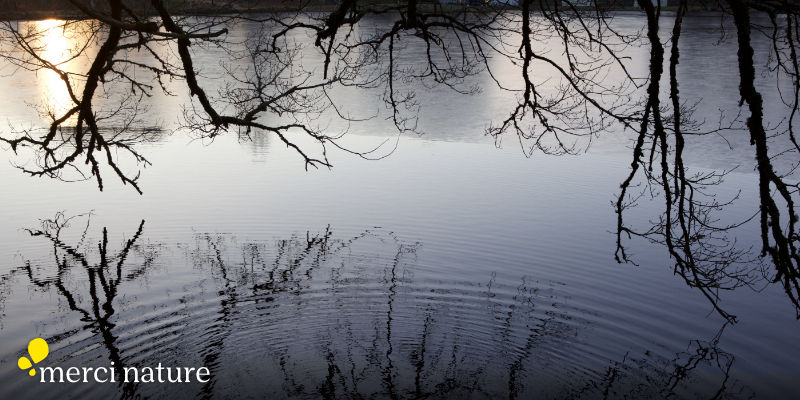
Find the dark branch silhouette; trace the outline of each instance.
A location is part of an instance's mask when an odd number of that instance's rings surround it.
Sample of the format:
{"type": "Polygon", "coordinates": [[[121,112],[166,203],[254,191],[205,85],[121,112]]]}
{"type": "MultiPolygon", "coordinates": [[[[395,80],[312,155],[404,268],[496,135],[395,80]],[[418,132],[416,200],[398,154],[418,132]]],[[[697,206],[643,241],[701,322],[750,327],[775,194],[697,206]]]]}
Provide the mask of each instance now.
{"type": "Polygon", "coordinates": [[[721,291],[759,284],[761,273],[782,286],[800,318],[800,258],[798,254],[797,179],[795,172],[800,151],[795,132],[800,98],[800,62],[798,58],[800,7],[793,1],[719,0],[717,6],[732,20],[737,42],[740,111],[714,125],[692,116],[696,105],[681,100],[679,79],[680,41],[690,3],[679,0],[667,48],[661,36],[663,17],[660,2],[637,1],[643,13],[641,33],[623,33],[614,28],[608,1],[523,1],[513,4],[447,7],[418,1],[390,2],[347,0],[323,7],[315,2],[285,3],[273,13],[252,14],[227,2],[218,3],[217,16],[190,16],[162,0],[141,4],[126,0],[107,0],[98,4],[69,0],[69,4],[82,18],[49,26],[9,21],[2,24],[3,58],[21,69],[54,73],[63,84],[68,103],[63,110],[42,109],[48,125],[0,134],[0,139],[15,152],[33,151],[35,163],[18,166],[27,174],[65,179],[95,179],[101,191],[107,171],[140,192],[140,169],[150,164],[136,144],[163,131],[146,120],[147,99],[158,92],[173,94],[167,82],[178,80],[189,97],[181,129],[209,139],[230,131],[244,137],[272,135],[301,157],[306,167],[331,167],[327,149],[333,147],[373,160],[390,154],[398,142],[390,139],[368,150],[345,147],[340,140],[350,126],[384,117],[398,134],[419,133],[418,114],[424,105],[414,88],[443,87],[463,96],[480,94],[474,78],[482,77],[517,101],[484,131],[499,143],[509,135],[519,142],[524,154],[578,154],[604,131],[627,131],[635,134],[630,173],[623,180],[614,207],[617,214],[616,259],[621,262],[633,261],[626,251],[626,242],[636,236],[665,246],[678,274],[687,284],[698,289],[721,316],[732,321],[735,315],[721,306],[721,291]],[[753,213],[760,226],[761,256],[775,267],[767,272],[749,248],[738,246],[734,231],[750,220],[721,222],[724,211],[735,199],[718,199],[712,191],[736,165],[722,171],[694,172],[684,163],[684,152],[695,136],[748,130],[757,171],[759,207],[753,213]],[[757,68],[753,47],[754,35],[763,35],[772,46],[765,68],[778,82],[789,81],[791,90],[782,94],[786,118],[772,122],[764,115],[764,101],[756,86],[757,68]],[[626,211],[648,195],[663,204],[663,210],[644,229],[628,223],[626,211]],[[45,53],[44,35],[55,28],[75,43],[63,60],[50,60],[45,53]],[[378,110],[348,110],[337,98],[337,92],[354,89],[377,100],[378,110]],[[647,77],[633,74],[627,49],[643,47],[650,49],[647,77]],[[196,58],[200,51],[213,51],[241,65],[199,65],[196,58]],[[217,86],[202,68],[220,68],[226,84],[217,86]],[[498,62],[514,66],[514,76],[499,76],[498,62]],[[231,31],[247,25],[245,39],[233,39],[231,31]],[[770,24],[758,25],[750,16],[765,13],[770,24]]]}

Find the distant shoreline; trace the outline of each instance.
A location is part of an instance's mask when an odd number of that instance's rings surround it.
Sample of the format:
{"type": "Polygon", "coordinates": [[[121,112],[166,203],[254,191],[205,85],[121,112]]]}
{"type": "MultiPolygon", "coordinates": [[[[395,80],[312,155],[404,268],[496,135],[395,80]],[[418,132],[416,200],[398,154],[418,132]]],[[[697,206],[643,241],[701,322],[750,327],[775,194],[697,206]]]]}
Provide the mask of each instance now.
{"type": "MultiPolygon", "coordinates": [[[[245,8],[196,7],[189,9],[172,9],[172,15],[179,16],[212,16],[216,15],[220,16],[265,14],[298,12],[298,10],[287,7],[263,7],[245,8]]],[[[71,8],[69,9],[35,10],[8,10],[0,17],[1,21],[14,21],[35,20],[56,19],[71,20],[92,19],[77,9],[71,8]]],[[[334,5],[319,5],[306,6],[302,11],[310,13],[319,12],[331,12],[336,9],[334,5]]],[[[445,12],[460,12],[464,10],[464,6],[447,4],[442,6],[441,10],[445,12]]],[[[607,11],[611,12],[644,12],[638,7],[616,7],[607,11]]],[[[721,10],[710,10],[699,7],[690,7],[689,11],[719,13],[721,10]]],[[[421,9],[425,12],[432,11],[433,6],[429,4],[421,4],[421,9]]],[[[149,12],[145,11],[138,14],[143,17],[157,16],[156,12],[149,12]]],[[[662,7],[662,11],[673,12],[678,8],[674,6],[662,7]]],[[[472,12],[477,12],[481,9],[472,7],[472,12]]],[[[510,7],[509,11],[517,7],[510,7]]]]}

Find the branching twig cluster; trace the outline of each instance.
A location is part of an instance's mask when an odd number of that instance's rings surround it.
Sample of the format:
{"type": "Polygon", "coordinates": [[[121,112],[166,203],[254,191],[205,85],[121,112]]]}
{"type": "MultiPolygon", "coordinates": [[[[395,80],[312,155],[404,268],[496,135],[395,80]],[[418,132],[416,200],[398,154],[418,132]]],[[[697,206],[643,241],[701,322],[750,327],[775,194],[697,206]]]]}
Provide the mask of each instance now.
{"type": "Polygon", "coordinates": [[[602,2],[521,0],[517,6],[447,8],[417,1],[392,2],[343,0],[324,13],[302,1],[273,14],[227,14],[223,17],[188,17],[175,14],[164,0],[151,0],[146,15],[129,0],[107,0],[96,8],[80,0],[68,0],[87,20],[60,22],[56,27],[9,21],[2,25],[3,58],[24,70],[55,74],[65,87],[68,100],[65,109],[42,108],[50,124],[43,129],[16,130],[0,137],[15,152],[27,147],[36,153],[37,166],[19,166],[29,175],[71,179],[67,171],[76,171],[78,178],[95,178],[101,190],[104,186],[101,170],[108,170],[141,193],[138,169],[132,172],[123,160],[133,161],[138,168],[149,164],[134,144],[160,131],[158,127],[143,127],[148,97],[159,91],[173,95],[169,81],[181,80],[192,99],[185,109],[185,128],[207,139],[232,130],[243,137],[272,134],[301,157],[307,167],[331,166],[327,153],[329,145],[365,158],[381,158],[387,152],[352,150],[339,141],[349,125],[384,116],[398,133],[420,133],[417,118],[422,104],[414,88],[446,87],[459,94],[480,94],[473,77],[481,74],[516,100],[509,110],[485,130],[499,142],[509,134],[518,139],[526,155],[535,153],[564,154],[580,152],[583,141],[611,128],[636,132],[631,168],[617,200],[617,261],[630,261],[623,240],[637,236],[665,245],[675,263],[675,272],[703,293],[726,320],[735,318],[719,305],[719,291],[756,283],[753,257],[731,237],[730,231],[748,221],[721,222],[719,215],[733,200],[717,200],[712,190],[729,172],[693,172],[684,164],[684,152],[692,135],[748,129],[755,155],[759,185],[762,256],[769,256],[776,267],[770,278],[781,283],[800,315],[800,277],[794,168],[779,170],[775,158],[788,159],[797,167],[796,119],[800,105],[800,11],[793,1],[719,0],[736,30],[742,111],[747,123],[740,127],[738,116],[711,129],[692,118],[695,105],[681,100],[679,86],[680,40],[688,1],[680,1],[667,49],[660,34],[662,7],[647,0],[638,2],[645,15],[643,32],[618,31],[602,2]],[[757,89],[752,32],[765,34],[773,45],[768,66],[780,82],[790,81],[791,91],[780,91],[788,113],[783,121],[767,121],[763,99],[757,89]],[[663,212],[644,230],[626,224],[626,212],[647,193],[663,201],[663,212]],[[341,91],[354,90],[374,97],[385,106],[374,113],[349,109],[340,101],[341,91]],[[56,28],[74,44],[59,61],[47,56],[46,33],[56,28]],[[643,45],[649,47],[649,77],[639,77],[631,72],[627,49],[643,45]],[[210,66],[198,61],[198,49],[225,55],[218,66],[210,66]],[[769,26],[757,26],[749,16],[756,11],[769,15],[769,26]],[[203,70],[220,66],[223,79],[210,79],[203,70]],[[514,65],[515,76],[502,76],[497,65],[514,65]],[[245,31],[244,40],[230,33],[235,30],[245,31]],[[661,93],[668,87],[668,101],[661,93]]]}

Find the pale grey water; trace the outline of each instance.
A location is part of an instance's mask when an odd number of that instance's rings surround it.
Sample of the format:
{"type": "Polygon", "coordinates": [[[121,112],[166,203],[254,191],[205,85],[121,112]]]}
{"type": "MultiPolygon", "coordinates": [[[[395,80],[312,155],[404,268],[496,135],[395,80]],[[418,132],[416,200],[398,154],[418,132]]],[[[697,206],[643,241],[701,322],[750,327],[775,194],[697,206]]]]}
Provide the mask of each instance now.
{"type": "MultiPolygon", "coordinates": [[[[615,218],[611,204],[630,163],[629,137],[619,133],[597,138],[589,153],[578,157],[523,156],[513,139],[497,149],[481,130],[491,120],[504,115],[503,92],[488,90],[478,97],[450,99],[445,91],[432,90],[422,96],[429,101],[421,122],[425,136],[403,136],[395,153],[381,161],[366,161],[338,151],[331,154],[334,169],[304,171],[300,158],[271,137],[242,142],[230,135],[209,143],[193,140],[180,131],[141,147],[153,164],[143,171],[143,196],[114,182],[101,194],[93,182],[66,183],[24,176],[4,160],[0,169],[3,185],[0,197],[0,377],[3,398],[106,397],[194,397],[485,398],[668,397],[711,398],[721,386],[730,397],[797,398],[799,326],[788,301],[777,287],[758,293],[745,289],[723,294],[723,305],[741,321],[726,328],[717,345],[709,346],[723,322],[703,297],[674,275],[665,249],[639,241],[628,244],[639,266],[617,264],[613,259],[615,218]],[[15,365],[30,339],[38,336],[50,342],[51,354],[42,364],[52,366],[162,365],[210,367],[213,378],[210,385],[36,384],[15,365]],[[57,261],[66,255],[44,237],[32,237],[23,228],[40,229],[39,219],[53,218],[60,210],[69,215],[93,212],[85,238],[81,238],[87,220],[77,218],[64,233],[65,242],[87,254],[90,265],[99,264],[98,244],[106,226],[111,258],[144,222],[142,232],[124,261],[119,285],[112,294],[101,291],[96,269],[76,265],[58,275],[57,261]],[[676,365],[696,366],[676,381],[676,365]]],[[[737,103],[732,44],[713,45],[719,20],[709,17],[686,25],[682,85],[685,98],[704,97],[716,105],[737,103]]],[[[722,141],[706,137],[688,149],[695,168],[729,168],[742,163],[719,190],[723,196],[742,190],[742,198],[727,211],[732,221],[754,212],[754,177],[747,166],[751,152],[744,132],[729,132],[732,151],[722,141]]],[[[4,77],[0,106],[9,122],[37,124],[20,99],[34,99],[48,87],[35,77],[24,78],[4,77]]],[[[377,124],[351,130],[349,144],[369,148],[390,134],[389,128],[377,124]]],[[[180,99],[156,98],[150,116],[168,125],[178,118],[180,99]]],[[[757,227],[749,223],[736,232],[742,244],[757,243],[757,227]]],[[[622,14],[615,22],[624,27],[641,23],[637,16],[622,14]]],[[[646,203],[637,218],[658,209],[646,203]]],[[[216,60],[213,52],[197,64],[216,60]]]]}

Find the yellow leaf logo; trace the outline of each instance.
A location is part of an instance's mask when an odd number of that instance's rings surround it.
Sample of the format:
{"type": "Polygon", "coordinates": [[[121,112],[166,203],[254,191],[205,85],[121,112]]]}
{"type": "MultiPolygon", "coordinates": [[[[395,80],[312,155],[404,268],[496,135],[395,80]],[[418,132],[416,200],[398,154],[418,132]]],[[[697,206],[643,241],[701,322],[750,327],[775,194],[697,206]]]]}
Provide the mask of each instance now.
{"type": "Polygon", "coordinates": [[[22,356],[18,360],[18,367],[23,370],[30,369],[29,373],[30,377],[35,375],[35,368],[30,367],[46,358],[49,353],[49,347],[46,341],[41,338],[37,338],[30,341],[28,345],[28,353],[30,358],[22,356]]]}

